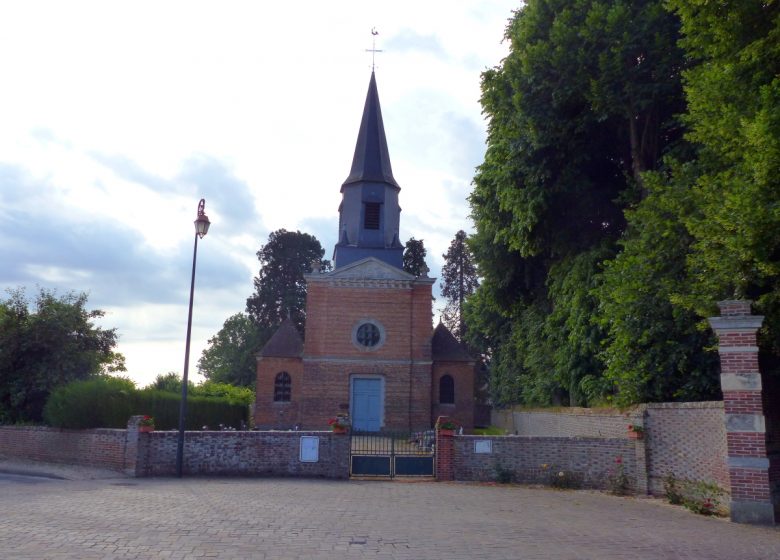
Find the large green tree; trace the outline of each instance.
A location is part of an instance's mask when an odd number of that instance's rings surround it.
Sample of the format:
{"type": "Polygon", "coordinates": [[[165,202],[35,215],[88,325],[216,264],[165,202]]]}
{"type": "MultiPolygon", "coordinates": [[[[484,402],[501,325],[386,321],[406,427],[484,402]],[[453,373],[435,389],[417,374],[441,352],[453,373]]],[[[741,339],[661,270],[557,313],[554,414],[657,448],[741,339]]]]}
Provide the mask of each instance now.
{"type": "Polygon", "coordinates": [[[290,317],[298,329],[303,332],[305,321],[306,286],[304,278],[304,274],[314,271],[326,271],[331,269],[330,261],[322,259],[325,252],[320,243],[314,236],[299,231],[291,232],[281,229],[270,233],[268,242],[257,253],[261,266],[259,273],[254,279],[255,292],[247,299],[246,311],[259,330],[272,331],[286,318],[290,317]]]}
{"type": "Polygon", "coordinates": [[[226,320],[219,332],[208,341],[208,347],[204,349],[198,364],[198,372],[209,380],[224,383],[240,386],[254,386],[256,378],[256,354],[260,349],[260,343],[268,338],[267,330],[260,330],[250,318],[245,313],[237,313],[226,320]]]}
{"type": "Polygon", "coordinates": [[[599,284],[603,262],[613,257],[626,226],[624,210],[648,195],[643,173],[657,168],[663,155],[680,141],[683,130],[674,116],[685,108],[680,76],[685,61],[678,43],[679,21],[664,9],[662,0],[529,0],[515,15],[506,30],[511,52],[499,67],[484,72],[482,103],[488,118],[488,149],[475,177],[471,203],[477,233],[469,240],[484,282],[466,307],[469,340],[489,356],[495,398],[500,402],[584,404],[598,399],[605,389],[600,382],[604,367],[599,351],[604,328],[590,320],[599,303],[591,293],[599,284]],[[498,315],[504,328],[498,332],[489,324],[498,315]]]}
{"type": "Polygon", "coordinates": [[[671,182],[676,185],[694,176],[692,191],[697,208],[681,217],[694,240],[687,263],[692,288],[689,302],[702,316],[714,312],[713,302],[723,298],[744,297],[756,300],[758,311],[766,316],[766,326],[761,332],[762,359],[770,361],[776,368],[780,362],[780,3],[776,0],[725,0],[718,2],[670,0],[669,5],[681,19],[683,32],[682,45],[695,64],[684,73],[688,110],[683,119],[690,130],[688,138],[697,148],[696,161],[678,167],[671,182]]]}
{"type": "Polygon", "coordinates": [[[104,329],[95,325],[94,320],[104,316],[103,310],[87,310],[87,293],[70,293],[60,296],[46,289],[40,289],[34,300],[29,300],[22,288],[10,292],[10,297],[0,302],[0,422],[40,421],[46,400],[55,387],[75,380],[90,378],[102,373],[125,371],[123,356],[115,351],[117,336],[115,329],[104,329]]]}
{"type": "Polygon", "coordinates": [[[466,242],[467,238],[465,231],[459,230],[452,241],[446,253],[442,255],[445,261],[441,275],[442,279],[441,286],[442,294],[446,301],[445,307],[442,313],[442,321],[458,340],[462,340],[465,334],[465,320],[463,314],[463,309],[466,299],[473,294],[479,284],[477,270],[472,253],[466,242]]]}

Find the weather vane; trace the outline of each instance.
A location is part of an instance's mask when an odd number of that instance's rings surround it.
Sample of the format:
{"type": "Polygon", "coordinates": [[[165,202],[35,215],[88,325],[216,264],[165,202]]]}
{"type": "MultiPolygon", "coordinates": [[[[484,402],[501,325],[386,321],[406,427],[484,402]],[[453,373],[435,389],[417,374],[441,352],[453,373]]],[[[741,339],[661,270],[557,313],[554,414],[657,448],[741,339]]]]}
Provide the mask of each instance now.
{"type": "Polygon", "coordinates": [[[372,52],[372,73],[375,69],[375,53],[384,51],[376,49],[376,37],[379,33],[374,26],[371,30],[372,38],[372,49],[366,49],[366,52],[372,52]]]}

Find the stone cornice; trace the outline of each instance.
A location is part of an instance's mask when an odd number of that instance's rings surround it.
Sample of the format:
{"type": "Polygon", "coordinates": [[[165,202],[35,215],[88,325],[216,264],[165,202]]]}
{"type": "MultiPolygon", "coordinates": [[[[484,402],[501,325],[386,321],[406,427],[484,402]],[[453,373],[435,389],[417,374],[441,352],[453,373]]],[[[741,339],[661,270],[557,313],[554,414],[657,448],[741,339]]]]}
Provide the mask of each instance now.
{"type": "Polygon", "coordinates": [[[750,330],[754,331],[761,327],[765,316],[751,315],[749,316],[738,316],[716,317],[712,317],[708,319],[711,326],[716,332],[750,330]]]}

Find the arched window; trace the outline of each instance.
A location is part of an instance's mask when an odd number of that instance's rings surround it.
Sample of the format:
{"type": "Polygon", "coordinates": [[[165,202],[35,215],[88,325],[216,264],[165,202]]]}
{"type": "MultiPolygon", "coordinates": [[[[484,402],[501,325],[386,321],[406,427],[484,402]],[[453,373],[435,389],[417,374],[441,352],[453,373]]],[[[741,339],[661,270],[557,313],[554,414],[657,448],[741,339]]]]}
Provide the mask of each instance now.
{"type": "Polygon", "coordinates": [[[439,404],[454,404],[455,400],[454,381],[451,375],[445,375],[440,378],[439,385],[439,404]]]}
{"type": "Polygon", "coordinates": [[[279,372],[276,376],[274,384],[274,402],[289,402],[291,399],[291,376],[286,372],[279,372]]]}

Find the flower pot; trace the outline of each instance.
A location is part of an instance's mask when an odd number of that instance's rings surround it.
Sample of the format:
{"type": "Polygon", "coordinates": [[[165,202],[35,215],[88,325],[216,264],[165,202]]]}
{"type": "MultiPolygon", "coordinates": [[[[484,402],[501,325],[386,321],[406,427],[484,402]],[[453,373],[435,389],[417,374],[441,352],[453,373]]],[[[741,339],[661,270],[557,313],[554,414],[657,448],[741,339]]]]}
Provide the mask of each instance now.
{"type": "Polygon", "coordinates": [[[633,431],[633,430],[628,432],[628,435],[629,439],[639,440],[643,439],[643,433],[641,432],[633,431]]]}
{"type": "Polygon", "coordinates": [[[346,434],[347,430],[347,428],[342,426],[338,426],[334,425],[333,427],[332,425],[332,432],[336,434],[346,434]]]}
{"type": "Polygon", "coordinates": [[[441,436],[451,437],[454,436],[454,430],[452,429],[439,429],[437,433],[441,436]]]}
{"type": "Polygon", "coordinates": [[[154,426],[139,426],[139,432],[145,433],[154,431],[154,426]]]}

